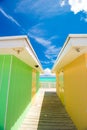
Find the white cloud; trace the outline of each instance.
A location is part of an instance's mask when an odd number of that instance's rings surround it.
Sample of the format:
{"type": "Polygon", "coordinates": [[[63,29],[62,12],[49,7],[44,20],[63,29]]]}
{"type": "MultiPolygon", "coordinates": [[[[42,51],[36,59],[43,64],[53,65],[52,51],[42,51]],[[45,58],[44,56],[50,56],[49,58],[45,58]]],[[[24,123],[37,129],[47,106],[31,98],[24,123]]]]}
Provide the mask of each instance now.
{"type": "Polygon", "coordinates": [[[62,7],[65,5],[65,1],[63,0],[62,0],[60,4],[61,8],[62,7]]]}
{"type": "Polygon", "coordinates": [[[41,45],[46,46],[50,44],[50,41],[46,40],[42,38],[36,37],[36,41],[41,44],[41,45]]]}
{"type": "Polygon", "coordinates": [[[69,4],[71,7],[71,11],[72,11],[76,14],[81,11],[87,12],[87,0],[74,0],[76,1],[72,0],[69,0],[69,4]]]}
{"type": "Polygon", "coordinates": [[[61,47],[57,47],[54,45],[50,45],[46,51],[45,52],[45,56],[49,61],[50,59],[50,63],[54,63],[56,58],[57,58],[57,56],[61,49],[61,47]]]}
{"type": "Polygon", "coordinates": [[[56,35],[53,36],[49,38],[49,40],[53,40],[58,38],[58,36],[56,35]]]}
{"type": "MultiPolygon", "coordinates": [[[[54,60],[57,56],[60,51],[61,47],[59,47],[59,48],[54,45],[53,46],[51,41],[53,38],[54,37],[56,36],[53,36],[52,39],[50,37],[49,40],[47,40],[41,37],[38,37],[29,33],[28,32],[28,36],[32,38],[36,41],[38,42],[36,43],[38,43],[46,48],[46,51],[44,52],[45,56],[49,61],[50,59],[50,63],[54,63],[54,60]]],[[[48,62],[47,62],[43,64],[48,64],[48,62]]]]}
{"type": "Polygon", "coordinates": [[[60,3],[61,0],[57,1],[59,0],[37,0],[39,1],[35,0],[37,1],[29,0],[23,0],[19,2],[18,2],[17,6],[15,10],[16,12],[29,13],[36,15],[42,18],[47,17],[55,16],[62,13],[69,11],[67,7],[67,5],[64,9],[60,7],[63,6],[64,6],[64,2],[65,1],[61,2],[61,6],[60,3]]]}
{"type": "Polygon", "coordinates": [[[53,76],[54,78],[55,74],[50,72],[52,71],[48,68],[47,67],[44,71],[44,74],[41,74],[41,76],[53,76]]]}
{"type": "Polygon", "coordinates": [[[57,47],[51,43],[55,42],[53,41],[59,37],[56,35],[53,36],[48,39],[45,39],[43,36],[44,36],[44,32],[46,32],[44,29],[44,31],[40,29],[40,25],[42,24],[38,24],[34,26],[29,30],[28,35],[28,36],[32,38],[36,41],[38,41],[36,42],[45,47],[45,49],[44,54],[47,60],[46,62],[41,62],[46,65],[51,63],[54,63],[55,60],[61,48],[62,47],[57,47]],[[40,37],[38,32],[41,32],[42,36],[41,36],[40,37]],[[50,60],[50,63],[49,62],[50,60]]]}
{"type": "Polygon", "coordinates": [[[87,15],[83,17],[82,16],[80,20],[87,22],[87,15]]]}
{"type": "Polygon", "coordinates": [[[52,74],[50,69],[48,68],[47,67],[44,71],[44,74],[47,75],[55,75],[53,74],[52,74]]]}
{"type": "Polygon", "coordinates": [[[33,35],[38,36],[42,36],[47,32],[43,29],[41,29],[43,25],[43,23],[38,23],[40,24],[37,24],[30,28],[28,32],[33,35]]]}
{"type": "Polygon", "coordinates": [[[51,62],[49,61],[41,61],[42,64],[49,64],[51,62]]]}
{"type": "Polygon", "coordinates": [[[21,27],[21,26],[13,17],[8,14],[1,8],[0,7],[0,12],[8,19],[13,22],[18,26],[21,27]]]}
{"type": "Polygon", "coordinates": [[[48,62],[44,62],[43,64],[50,64],[48,63],[49,61],[50,59],[50,63],[54,63],[55,60],[57,56],[60,51],[61,47],[57,47],[54,45],[52,45],[52,40],[56,39],[57,38],[59,37],[57,36],[53,36],[48,39],[44,39],[43,37],[38,37],[36,33],[36,30],[38,30],[38,28],[34,28],[35,31],[31,31],[32,29],[29,31],[28,36],[32,38],[36,41],[38,41],[36,42],[45,47],[46,51],[44,51],[45,58],[46,57],[48,60],[48,62]]]}
{"type": "Polygon", "coordinates": [[[83,19],[85,20],[83,21],[87,22],[87,17],[83,19]]]}
{"type": "Polygon", "coordinates": [[[53,61],[54,58],[56,58],[61,49],[61,47],[59,47],[59,48],[54,45],[50,45],[52,46],[48,46],[50,47],[46,50],[45,55],[47,58],[53,61]]]}
{"type": "Polygon", "coordinates": [[[61,48],[57,48],[55,45],[51,45],[50,47],[49,45],[48,51],[47,49],[46,54],[53,54],[51,55],[58,53],[59,52],[61,48]]]}
{"type": "Polygon", "coordinates": [[[38,37],[29,33],[28,32],[28,36],[32,38],[40,44],[45,47],[46,47],[52,43],[50,41],[40,37],[38,37]]]}

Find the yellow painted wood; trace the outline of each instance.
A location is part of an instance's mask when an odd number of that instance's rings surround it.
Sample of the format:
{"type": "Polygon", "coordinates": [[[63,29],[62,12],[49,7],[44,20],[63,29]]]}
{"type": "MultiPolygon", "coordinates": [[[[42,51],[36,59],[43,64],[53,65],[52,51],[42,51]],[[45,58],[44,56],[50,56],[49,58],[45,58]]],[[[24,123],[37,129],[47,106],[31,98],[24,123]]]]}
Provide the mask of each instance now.
{"type": "Polygon", "coordinates": [[[57,93],[63,104],[64,104],[64,75],[63,70],[62,72],[56,73],[56,77],[57,83],[56,82],[57,93]]]}
{"type": "Polygon", "coordinates": [[[85,54],[81,56],[68,65],[64,68],[64,89],[65,105],[68,112],[72,118],[74,122],[79,130],[86,130],[87,128],[87,102],[86,104],[87,100],[87,53],[85,56],[85,54]]]}

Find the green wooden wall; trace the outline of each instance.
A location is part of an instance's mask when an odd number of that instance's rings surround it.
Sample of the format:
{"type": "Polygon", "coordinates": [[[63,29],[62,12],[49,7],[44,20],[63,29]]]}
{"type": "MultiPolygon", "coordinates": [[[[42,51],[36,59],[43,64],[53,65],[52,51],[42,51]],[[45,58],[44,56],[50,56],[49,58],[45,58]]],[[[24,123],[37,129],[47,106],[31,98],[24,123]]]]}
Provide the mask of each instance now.
{"type": "Polygon", "coordinates": [[[4,130],[6,119],[6,115],[7,103],[8,97],[9,85],[11,70],[11,56],[0,56],[0,130],[4,130]]]}
{"type": "MultiPolygon", "coordinates": [[[[18,59],[14,56],[6,55],[8,56],[0,56],[0,130],[10,130],[11,128],[23,112],[27,106],[30,102],[31,101],[32,81],[32,68],[30,67],[26,64],[20,60],[18,59]]],[[[36,88],[38,91],[39,87],[39,74],[37,71],[36,76],[36,88]]]]}

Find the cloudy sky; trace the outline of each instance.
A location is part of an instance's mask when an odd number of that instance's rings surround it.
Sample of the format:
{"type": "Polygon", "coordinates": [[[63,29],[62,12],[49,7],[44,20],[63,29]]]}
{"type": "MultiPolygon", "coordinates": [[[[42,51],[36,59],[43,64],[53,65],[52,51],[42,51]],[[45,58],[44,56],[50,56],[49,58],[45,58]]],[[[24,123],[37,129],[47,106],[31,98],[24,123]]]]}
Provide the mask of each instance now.
{"type": "Polygon", "coordinates": [[[57,56],[61,49],[69,33],[70,34],[76,34],[87,33],[87,0],[0,0],[0,36],[4,36],[21,35],[27,35],[41,63],[43,68],[47,70],[51,69],[57,57],[57,56]]]}

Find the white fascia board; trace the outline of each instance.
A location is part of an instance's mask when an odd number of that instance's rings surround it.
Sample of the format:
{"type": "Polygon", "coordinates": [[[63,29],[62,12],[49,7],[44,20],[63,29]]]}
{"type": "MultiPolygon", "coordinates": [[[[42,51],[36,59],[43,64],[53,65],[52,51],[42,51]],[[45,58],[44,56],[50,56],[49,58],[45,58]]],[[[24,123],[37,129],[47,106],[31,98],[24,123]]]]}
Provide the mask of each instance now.
{"type": "Polygon", "coordinates": [[[55,62],[52,69],[52,73],[55,72],[56,67],[60,59],[60,57],[66,46],[68,42],[70,37],[68,36],[60,52],[59,53],[55,62]]]}
{"type": "Polygon", "coordinates": [[[17,36],[4,36],[0,37],[0,41],[1,41],[14,40],[15,39],[16,40],[26,38],[28,37],[25,35],[20,35],[22,36],[19,35],[17,36]]]}
{"type": "Polygon", "coordinates": [[[72,49],[72,45],[69,40],[69,44],[66,45],[66,41],[65,43],[59,54],[55,63],[54,64],[53,69],[52,67],[52,72],[55,72],[55,70],[57,66],[61,61],[66,54],[67,54],[70,49],[71,47],[72,49]]]}
{"type": "Polygon", "coordinates": [[[43,73],[43,70],[40,62],[32,46],[31,45],[29,40],[27,36],[26,40],[28,44],[29,48],[30,46],[30,51],[27,46],[26,48],[30,53],[35,61],[36,61],[37,65],[39,65],[39,66],[43,73]],[[33,52],[33,56],[32,54],[33,52]]]}
{"type": "MultiPolygon", "coordinates": [[[[22,61],[22,56],[20,54],[19,56],[14,52],[18,49],[22,49],[27,52],[28,52],[29,56],[33,57],[32,58],[32,60],[35,64],[36,65],[40,66],[39,67],[39,69],[34,67],[33,65],[32,67],[41,72],[43,72],[43,71],[42,67],[39,61],[33,48],[32,47],[30,42],[29,41],[27,36],[23,35],[24,36],[12,36],[4,37],[0,37],[0,44],[1,54],[6,54],[5,52],[7,52],[7,54],[11,54],[12,54],[18,57],[19,58],[20,58],[20,56],[22,61]],[[7,51],[4,50],[8,49],[7,50],[7,51]],[[11,50],[11,53],[10,52],[11,50]]],[[[23,55],[23,59],[24,61],[24,57],[23,55]]]]}
{"type": "Polygon", "coordinates": [[[13,39],[9,40],[11,39],[3,40],[0,39],[0,48],[10,48],[21,47],[25,47],[24,43],[22,39],[17,39],[19,40],[15,39],[11,40],[13,39]],[[12,42],[11,43],[11,41],[12,41],[12,42]]]}
{"type": "Polygon", "coordinates": [[[87,34],[69,34],[68,37],[73,38],[87,38],[87,34]]]}
{"type": "MultiPolygon", "coordinates": [[[[63,63],[63,60],[64,56],[68,54],[69,53],[70,55],[70,50],[74,50],[73,49],[75,50],[77,48],[81,48],[82,49],[83,47],[87,47],[87,34],[69,34],[69,35],[66,40],[57,58],[57,60],[56,60],[52,69],[52,72],[55,72],[56,71],[56,67],[58,70],[59,68],[57,68],[59,65],[62,60],[63,63]]],[[[82,54],[86,53],[86,51],[87,49],[84,49],[82,50],[81,51],[79,54],[76,54],[74,51],[75,55],[73,55],[73,60],[77,57],[81,55],[82,54]]],[[[71,59],[70,61],[72,61],[71,59]]],[[[69,63],[68,61],[67,63],[69,63]]],[[[61,67],[63,67],[62,65],[61,67]]]]}

